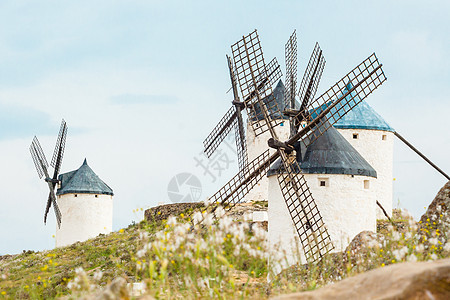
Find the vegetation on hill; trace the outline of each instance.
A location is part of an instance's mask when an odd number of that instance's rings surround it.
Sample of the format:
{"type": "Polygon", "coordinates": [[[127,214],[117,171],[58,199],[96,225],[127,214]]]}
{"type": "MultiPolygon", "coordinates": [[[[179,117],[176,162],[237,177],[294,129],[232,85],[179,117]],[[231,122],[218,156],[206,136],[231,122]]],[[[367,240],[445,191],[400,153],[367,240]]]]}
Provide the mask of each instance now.
{"type": "Polygon", "coordinates": [[[15,256],[0,257],[0,299],[48,299],[60,297],[75,298],[97,292],[117,277],[123,277],[128,283],[143,282],[147,293],[157,298],[167,299],[178,298],[196,299],[201,298],[266,298],[271,295],[313,289],[364,271],[406,261],[434,260],[450,256],[450,245],[447,241],[450,227],[449,216],[444,211],[434,219],[428,219],[419,224],[406,214],[396,213],[392,223],[385,221],[379,222],[379,234],[361,233],[344,252],[327,256],[318,264],[306,264],[292,267],[278,275],[270,272],[286,259],[282,252],[269,247],[266,237],[267,232],[257,225],[250,223],[244,214],[238,221],[227,216],[218,208],[215,220],[211,213],[198,211],[192,215],[192,219],[185,213],[163,220],[139,223],[113,233],[70,246],[42,252],[29,251],[15,256]]]}

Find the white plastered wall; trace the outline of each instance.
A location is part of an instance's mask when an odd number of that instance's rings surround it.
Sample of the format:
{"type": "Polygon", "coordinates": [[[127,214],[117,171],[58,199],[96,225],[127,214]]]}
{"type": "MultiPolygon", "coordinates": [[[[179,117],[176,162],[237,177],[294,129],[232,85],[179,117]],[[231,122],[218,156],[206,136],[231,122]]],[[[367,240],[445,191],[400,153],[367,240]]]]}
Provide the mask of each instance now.
{"type": "MultiPolygon", "coordinates": [[[[365,230],[376,232],[376,215],[374,195],[371,191],[374,178],[362,176],[323,174],[305,174],[308,185],[318,207],[335,249],[333,251],[343,251],[357,234],[365,230]],[[328,186],[320,186],[320,180],[327,180],[328,186]],[[364,180],[369,180],[369,189],[364,188],[364,180]]],[[[286,252],[288,262],[283,264],[282,269],[297,262],[299,258],[297,245],[301,248],[300,242],[277,181],[276,174],[268,177],[269,185],[268,218],[268,231],[269,243],[274,250],[278,248],[277,253],[286,252]]],[[[302,263],[307,262],[302,253],[300,257],[302,263]]]]}
{"type": "Polygon", "coordinates": [[[62,214],[61,228],[56,228],[56,247],[60,247],[72,244],[78,241],[84,241],[90,238],[96,237],[100,234],[109,234],[112,230],[113,206],[113,197],[109,195],[95,194],[65,194],[58,196],[57,202],[62,214]]]}
{"type": "MultiPolygon", "coordinates": [[[[337,129],[377,172],[377,178],[374,183],[373,188],[374,186],[375,199],[379,201],[386,211],[389,216],[392,216],[393,202],[393,155],[394,133],[387,131],[360,129],[337,129]],[[358,135],[357,139],[353,138],[354,133],[358,135]],[[383,140],[383,135],[386,138],[383,140]]],[[[380,208],[376,205],[377,218],[382,219],[386,219],[380,208]]]]}
{"type": "MultiPolygon", "coordinates": [[[[253,129],[250,123],[247,123],[247,135],[246,140],[247,146],[248,162],[250,162],[258,156],[268,149],[270,149],[270,154],[273,154],[276,150],[268,146],[267,142],[271,136],[270,132],[267,131],[260,135],[256,137],[253,129]]],[[[248,193],[245,198],[246,201],[268,201],[268,178],[264,175],[259,182],[248,193]]],[[[280,141],[285,141],[289,139],[290,131],[289,120],[284,120],[283,124],[275,127],[275,131],[280,141]]]]}

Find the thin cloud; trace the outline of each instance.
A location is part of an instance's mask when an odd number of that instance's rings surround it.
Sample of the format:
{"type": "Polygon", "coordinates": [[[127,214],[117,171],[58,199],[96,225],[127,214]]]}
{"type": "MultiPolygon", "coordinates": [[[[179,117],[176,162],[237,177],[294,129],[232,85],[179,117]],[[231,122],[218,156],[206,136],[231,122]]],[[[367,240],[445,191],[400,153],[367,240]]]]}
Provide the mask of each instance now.
{"type": "Polygon", "coordinates": [[[46,113],[31,108],[1,104],[0,102],[0,140],[3,140],[17,138],[31,137],[36,134],[44,135],[54,133],[55,127],[51,120],[51,117],[46,113]]]}
{"type": "Polygon", "coordinates": [[[155,95],[133,94],[124,94],[120,95],[114,96],[110,98],[110,103],[118,105],[164,105],[177,103],[180,100],[176,97],[171,95],[155,95]]]}

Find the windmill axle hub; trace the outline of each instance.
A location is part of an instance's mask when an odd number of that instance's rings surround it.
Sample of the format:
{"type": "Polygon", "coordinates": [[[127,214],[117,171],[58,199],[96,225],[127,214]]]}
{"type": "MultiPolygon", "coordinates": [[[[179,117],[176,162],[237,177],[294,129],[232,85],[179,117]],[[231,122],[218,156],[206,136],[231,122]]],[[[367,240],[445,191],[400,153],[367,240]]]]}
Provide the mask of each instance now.
{"type": "Polygon", "coordinates": [[[288,154],[290,154],[294,149],[294,147],[284,142],[279,141],[273,138],[270,138],[268,141],[268,146],[277,150],[282,149],[288,154]]]}
{"type": "Polygon", "coordinates": [[[55,184],[61,182],[59,180],[47,177],[46,179],[45,177],[45,180],[46,182],[55,183],[55,184]]]}
{"type": "Polygon", "coordinates": [[[232,103],[234,106],[239,107],[242,109],[246,108],[245,107],[244,103],[240,101],[236,100],[233,100],[232,103]]]}
{"type": "Polygon", "coordinates": [[[300,110],[290,109],[285,109],[283,112],[284,115],[289,117],[293,117],[297,116],[300,112],[300,110]]]}

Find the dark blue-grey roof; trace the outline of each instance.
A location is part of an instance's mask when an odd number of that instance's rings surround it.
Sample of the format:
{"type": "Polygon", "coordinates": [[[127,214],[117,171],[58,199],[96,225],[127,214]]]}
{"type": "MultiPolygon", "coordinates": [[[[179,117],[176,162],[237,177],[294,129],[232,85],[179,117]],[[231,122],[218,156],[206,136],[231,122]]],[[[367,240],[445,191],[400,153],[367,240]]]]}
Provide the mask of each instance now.
{"type": "Polygon", "coordinates": [[[79,169],[66,173],[62,174],[58,177],[61,182],[61,187],[57,190],[57,195],[72,193],[100,194],[113,195],[113,190],[96,175],[93,171],[88,165],[86,158],[82,165],[79,169]]]}
{"type": "MultiPolygon", "coordinates": [[[[335,123],[334,127],[342,129],[359,129],[378,130],[394,132],[395,130],[372,108],[366,101],[362,101],[335,123]]],[[[332,102],[328,102],[320,107],[312,116],[314,118],[324,109],[332,102]]],[[[354,90],[351,94],[346,97],[348,99],[354,95],[356,101],[359,101],[358,96],[355,96],[355,92],[354,90]]],[[[348,83],[344,92],[345,93],[352,88],[351,83],[348,83]]],[[[342,106],[339,104],[331,110],[330,113],[334,112],[342,106]]]]}
{"type": "MultiPolygon", "coordinates": [[[[330,127],[327,131],[308,147],[302,160],[300,154],[297,159],[303,173],[310,174],[337,174],[360,175],[374,177],[378,176],[376,172],[373,168],[351,145],[335,128],[330,127]]],[[[279,158],[270,168],[268,175],[280,174],[284,169],[279,158]]],[[[298,167],[296,171],[299,172],[298,167]]]]}
{"type": "MultiPolygon", "coordinates": [[[[275,107],[273,106],[269,108],[269,112],[273,119],[290,119],[282,113],[286,109],[285,101],[285,87],[282,81],[283,80],[279,80],[276,86],[273,90],[273,94],[263,98],[263,102],[266,103],[270,100],[274,98],[278,108],[279,112],[275,111],[275,107]]],[[[259,120],[263,120],[263,116],[261,112],[260,107],[256,102],[255,107],[256,116],[252,118],[252,121],[259,120]]],[[[299,104],[296,100],[296,106],[299,106],[299,104]]]]}

